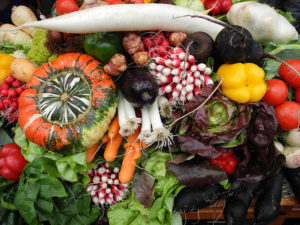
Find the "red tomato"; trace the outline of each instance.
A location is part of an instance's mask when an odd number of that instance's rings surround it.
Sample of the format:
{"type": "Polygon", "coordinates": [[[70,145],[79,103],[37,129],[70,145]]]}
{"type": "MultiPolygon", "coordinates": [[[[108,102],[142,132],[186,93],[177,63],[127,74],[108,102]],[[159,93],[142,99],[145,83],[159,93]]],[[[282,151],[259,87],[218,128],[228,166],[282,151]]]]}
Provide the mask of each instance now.
{"type": "Polygon", "coordinates": [[[76,3],[75,0],[57,0],[56,5],[56,10],[59,15],[61,15],[69,13],[76,11],[80,10],[79,9],[79,7],[76,3]]]}
{"type": "Polygon", "coordinates": [[[282,130],[288,130],[295,129],[299,126],[300,120],[299,121],[300,115],[300,104],[297,103],[292,101],[287,101],[277,106],[276,105],[275,110],[276,116],[278,120],[280,127],[281,125],[282,130]]]}
{"type": "Polygon", "coordinates": [[[124,1],[120,0],[103,0],[106,2],[110,5],[119,4],[126,4],[124,1]]]}
{"type": "Polygon", "coordinates": [[[278,105],[284,102],[286,99],[288,95],[288,88],[285,82],[281,80],[277,79],[272,79],[267,81],[266,81],[268,88],[268,89],[263,98],[264,101],[270,105],[275,106],[273,105],[278,105]]]}
{"type": "MultiPolygon", "coordinates": [[[[292,69],[287,66],[283,64],[281,64],[278,70],[279,75],[292,87],[295,88],[300,88],[300,76],[295,73],[292,69]]],[[[292,59],[284,61],[291,66],[299,73],[300,73],[300,60],[296,59],[292,59]]]]}
{"type": "Polygon", "coordinates": [[[300,88],[296,88],[298,89],[295,89],[295,94],[296,102],[300,104],[300,88]]]}

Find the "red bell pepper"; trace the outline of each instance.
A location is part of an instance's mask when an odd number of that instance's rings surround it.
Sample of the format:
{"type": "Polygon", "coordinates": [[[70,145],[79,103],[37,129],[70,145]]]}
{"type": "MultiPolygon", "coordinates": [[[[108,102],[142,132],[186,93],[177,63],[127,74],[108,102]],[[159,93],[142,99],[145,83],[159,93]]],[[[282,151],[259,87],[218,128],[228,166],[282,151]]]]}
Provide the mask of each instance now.
{"type": "Polygon", "coordinates": [[[204,6],[206,10],[212,9],[209,12],[210,15],[219,15],[226,14],[228,12],[232,5],[232,0],[204,0],[204,6]]]}
{"type": "Polygon", "coordinates": [[[235,168],[238,162],[234,155],[234,151],[233,150],[229,150],[231,151],[227,153],[223,153],[218,157],[210,160],[210,162],[217,165],[223,169],[227,174],[233,174],[235,168]]]}
{"type": "Polygon", "coordinates": [[[21,150],[19,146],[14,143],[4,145],[0,151],[0,172],[1,176],[8,180],[19,180],[20,175],[21,175],[24,168],[28,162],[26,161],[21,153],[21,150]]]}

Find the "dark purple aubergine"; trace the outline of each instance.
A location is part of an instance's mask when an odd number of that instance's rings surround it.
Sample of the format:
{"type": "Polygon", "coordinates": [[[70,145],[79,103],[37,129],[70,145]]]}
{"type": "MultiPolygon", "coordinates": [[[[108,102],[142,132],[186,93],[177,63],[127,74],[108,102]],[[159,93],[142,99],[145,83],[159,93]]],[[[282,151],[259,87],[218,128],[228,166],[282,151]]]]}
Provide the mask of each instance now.
{"type": "Polygon", "coordinates": [[[153,75],[146,68],[142,67],[132,67],[134,68],[129,68],[123,73],[121,78],[119,82],[119,86],[120,90],[126,99],[137,107],[141,107],[145,105],[151,105],[155,100],[158,94],[159,87],[153,75]]]}

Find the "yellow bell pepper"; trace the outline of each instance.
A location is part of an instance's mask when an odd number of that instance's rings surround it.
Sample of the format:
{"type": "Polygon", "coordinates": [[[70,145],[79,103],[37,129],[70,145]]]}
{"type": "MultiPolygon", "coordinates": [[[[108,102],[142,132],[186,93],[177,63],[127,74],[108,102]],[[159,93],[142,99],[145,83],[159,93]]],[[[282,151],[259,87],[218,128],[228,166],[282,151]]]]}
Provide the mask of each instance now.
{"type": "Polygon", "coordinates": [[[223,94],[232,100],[238,102],[238,103],[257,102],[261,100],[267,90],[267,86],[264,80],[265,75],[264,70],[255,64],[251,63],[237,63],[233,64],[224,64],[220,66],[217,72],[218,78],[223,78],[223,81],[221,85],[222,90],[223,94]]]}
{"type": "Polygon", "coordinates": [[[0,84],[2,84],[4,83],[4,79],[8,76],[9,76],[9,75],[11,71],[11,69],[10,69],[12,61],[16,58],[13,56],[1,53],[0,54],[0,84]]]}

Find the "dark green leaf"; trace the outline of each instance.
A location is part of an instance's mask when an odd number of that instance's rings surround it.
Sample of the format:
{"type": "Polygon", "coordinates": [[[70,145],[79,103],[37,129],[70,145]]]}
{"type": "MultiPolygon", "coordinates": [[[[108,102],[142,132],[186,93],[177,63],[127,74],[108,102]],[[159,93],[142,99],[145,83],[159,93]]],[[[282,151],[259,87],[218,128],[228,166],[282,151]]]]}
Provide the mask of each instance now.
{"type": "Polygon", "coordinates": [[[44,198],[61,197],[66,197],[67,195],[63,185],[62,184],[58,179],[47,174],[42,174],[39,181],[41,186],[39,195],[44,198]]]}
{"type": "Polygon", "coordinates": [[[25,220],[25,221],[31,225],[36,225],[38,224],[37,215],[35,209],[34,203],[37,199],[38,194],[40,189],[40,184],[35,182],[27,182],[25,185],[21,184],[16,194],[15,200],[14,202],[20,213],[25,220]]]}
{"type": "Polygon", "coordinates": [[[13,143],[13,141],[7,133],[1,126],[0,128],[0,146],[7,145],[5,144],[13,143]]]}
{"type": "Polygon", "coordinates": [[[47,221],[51,220],[52,214],[53,209],[54,205],[52,200],[46,200],[39,198],[35,203],[35,207],[38,215],[39,221],[47,221]]]}

